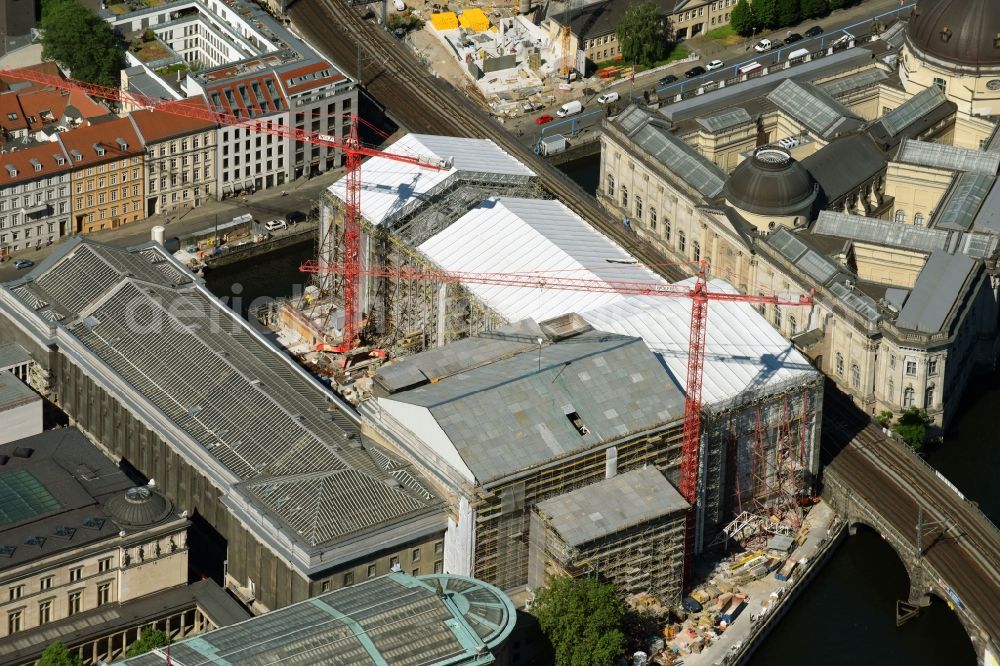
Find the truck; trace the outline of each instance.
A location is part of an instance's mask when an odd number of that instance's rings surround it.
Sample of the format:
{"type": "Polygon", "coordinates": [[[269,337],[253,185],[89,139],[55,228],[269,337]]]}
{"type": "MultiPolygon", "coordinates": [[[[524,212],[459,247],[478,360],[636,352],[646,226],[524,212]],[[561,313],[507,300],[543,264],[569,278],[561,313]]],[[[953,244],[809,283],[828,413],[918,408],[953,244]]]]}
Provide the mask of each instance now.
{"type": "Polygon", "coordinates": [[[578,114],[582,111],[583,107],[582,103],[578,100],[574,100],[564,104],[558,109],[557,114],[560,117],[566,117],[578,114]]]}

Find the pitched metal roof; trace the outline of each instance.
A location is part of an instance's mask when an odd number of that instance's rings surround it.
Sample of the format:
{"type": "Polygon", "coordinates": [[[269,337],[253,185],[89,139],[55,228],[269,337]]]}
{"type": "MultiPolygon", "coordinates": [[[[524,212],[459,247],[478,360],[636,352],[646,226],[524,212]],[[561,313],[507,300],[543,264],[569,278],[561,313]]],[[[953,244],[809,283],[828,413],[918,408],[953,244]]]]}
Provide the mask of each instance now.
{"type": "Polygon", "coordinates": [[[982,206],[996,179],[990,174],[975,172],[962,172],[957,177],[948,194],[931,221],[935,228],[956,231],[967,231],[972,227],[982,206]]]}
{"type": "Polygon", "coordinates": [[[991,152],[910,139],[905,139],[901,144],[896,157],[897,161],[957,171],[969,171],[996,175],[1000,164],[1000,154],[991,152]]]}
{"type": "Polygon", "coordinates": [[[451,375],[411,390],[399,392],[382,401],[393,401],[425,408],[441,428],[466,466],[482,484],[612,441],[626,435],[678,420],[683,416],[683,394],[668,378],[656,357],[639,338],[589,330],[571,338],[547,344],[451,375]],[[577,418],[584,431],[573,423],[577,418]]]}
{"type": "Polygon", "coordinates": [[[925,89],[902,104],[883,116],[880,121],[888,133],[893,136],[897,135],[913,123],[940,106],[947,103],[948,99],[942,90],[935,85],[925,89]]]}
{"type": "Polygon", "coordinates": [[[861,125],[861,119],[822,89],[809,83],[788,79],[767,95],[767,99],[787,114],[801,123],[818,135],[825,137],[831,137],[838,133],[844,133],[861,125]]]}
{"type": "Polygon", "coordinates": [[[884,154],[866,134],[853,134],[845,137],[838,137],[816,152],[803,159],[801,163],[819,184],[827,203],[832,202],[855,190],[874,176],[886,169],[888,162],[884,154]],[[845,169],[844,164],[851,164],[851,169],[845,169]]]}
{"type": "Polygon", "coordinates": [[[647,155],[661,163],[678,178],[707,198],[713,197],[721,192],[726,179],[724,172],[718,167],[677,137],[652,114],[638,107],[632,107],[611,122],[616,123],[647,155]]]}
{"type": "Polygon", "coordinates": [[[536,510],[547,518],[549,524],[569,547],[578,547],[587,543],[671,514],[687,510],[690,506],[659,470],[651,466],[621,474],[551,498],[536,505],[536,510]]]}
{"type": "Polygon", "coordinates": [[[753,119],[747,111],[739,106],[719,113],[704,117],[700,117],[696,119],[699,124],[707,130],[711,132],[716,132],[743,124],[753,122],[753,119]]]}
{"type": "Polygon", "coordinates": [[[951,234],[945,231],[907,224],[901,224],[874,218],[832,211],[822,211],[811,232],[823,235],[840,237],[858,241],[916,251],[927,252],[946,248],[951,234]]]}
{"type": "Polygon", "coordinates": [[[860,72],[841,77],[818,84],[818,87],[830,95],[835,97],[841,94],[876,84],[887,79],[889,75],[883,70],[876,66],[874,66],[860,72]]]}
{"type": "Polygon", "coordinates": [[[120,395],[136,412],[157,414],[153,427],[207,476],[233,488],[232,495],[244,498],[277,523],[276,527],[253,523],[247,528],[265,535],[284,530],[284,541],[294,540],[310,553],[343,537],[374,530],[385,523],[435,512],[439,501],[407,467],[383,454],[373,443],[362,441],[354,412],[224,306],[163,250],[153,244],[125,250],[75,238],[25,276],[0,288],[0,307],[12,297],[36,312],[40,325],[57,332],[60,346],[70,345],[89,363],[129,388],[120,395]]]}
{"type": "Polygon", "coordinates": [[[927,261],[919,274],[911,292],[900,312],[897,321],[898,326],[928,333],[936,333],[942,330],[954,305],[965,293],[964,286],[971,273],[977,269],[980,263],[963,254],[949,254],[943,251],[936,251],[931,253],[927,261]]]}
{"type": "MultiPolygon", "coordinates": [[[[511,601],[495,587],[475,579],[444,574],[414,577],[400,573],[393,573],[339,589],[235,624],[171,644],[170,659],[176,664],[239,664],[243,666],[261,666],[278,663],[343,665],[388,664],[396,666],[484,666],[496,660],[491,651],[499,647],[514,629],[517,614],[511,601]]],[[[166,663],[166,654],[156,650],[118,663],[134,666],[158,666],[166,663]]]]}
{"type": "Polygon", "coordinates": [[[982,203],[974,219],[973,224],[973,229],[989,232],[995,234],[1000,234],[1000,186],[997,184],[1000,180],[995,180],[982,203]]]}

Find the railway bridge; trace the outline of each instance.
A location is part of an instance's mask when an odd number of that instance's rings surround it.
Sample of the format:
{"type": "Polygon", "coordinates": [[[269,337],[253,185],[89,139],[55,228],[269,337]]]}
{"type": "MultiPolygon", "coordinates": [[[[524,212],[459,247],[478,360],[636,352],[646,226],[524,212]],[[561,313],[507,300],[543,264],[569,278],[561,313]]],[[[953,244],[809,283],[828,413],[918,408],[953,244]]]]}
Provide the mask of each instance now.
{"type": "Polygon", "coordinates": [[[971,639],[980,664],[998,664],[1000,641],[1000,532],[972,501],[968,500],[944,477],[903,444],[888,435],[828,382],[824,407],[823,448],[829,459],[823,471],[823,497],[847,522],[853,534],[858,523],[873,528],[894,549],[909,574],[910,588],[907,603],[917,607],[929,605],[932,594],[947,602],[959,618],[971,639]]]}

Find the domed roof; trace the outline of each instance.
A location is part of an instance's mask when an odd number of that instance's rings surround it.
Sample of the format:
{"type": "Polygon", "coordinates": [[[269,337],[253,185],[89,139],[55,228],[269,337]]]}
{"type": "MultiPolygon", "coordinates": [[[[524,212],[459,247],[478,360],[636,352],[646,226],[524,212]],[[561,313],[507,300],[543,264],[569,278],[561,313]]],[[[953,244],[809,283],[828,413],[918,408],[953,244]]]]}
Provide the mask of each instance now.
{"type": "Polygon", "coordinates": [[[983,67],[1000,66],[1000,48],[997,41],[1000,28],[1000,3],[995,0],[919,0],[907,26],[907,40],[916,50],[948,62],[966,66],[983,67]]]}
{"type": "Polygon", "coordinates": [[[809,212],[817,196],[817,186],[808,171],[792,158],[786,150],[775,146],[763,146],[755,150],[752,157],[743,161],[730,175],[723,189],[726,200],[736,208],[752,213],[765,215],[786,216],[805,214],[809,212]]]}
{"type": "Polygon", "coordinates": [[[128,489],[124,492],[109,499],[105,505],[105,509],[116,523],[123,527],[143,527],[155,524],[163,520],[170,514],[172,507],[170,502],[162,495],[147,486],[139,486],[128,489]]]}

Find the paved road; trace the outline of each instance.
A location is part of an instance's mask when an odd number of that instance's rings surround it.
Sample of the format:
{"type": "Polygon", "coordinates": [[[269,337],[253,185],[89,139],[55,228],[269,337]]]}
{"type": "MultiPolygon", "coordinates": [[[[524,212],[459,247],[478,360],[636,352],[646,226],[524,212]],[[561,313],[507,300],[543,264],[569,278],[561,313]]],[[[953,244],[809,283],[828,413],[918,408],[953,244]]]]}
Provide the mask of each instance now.
{"type": "Polygon", "coordinates": [[[924,556],[945,583],[953,589],[964,605],[990,634],[994,645],[1000,645],[1000,532],[976,506],[956,493],[932,468],[897,442],[886,437],[879,427],[828,382],[823,417],[823,450],[829,461],[823,474],[837,476],[851,487],[852,493],[872,508],[915,548],[918,506],[922,508],[924,525],[933,528],[923,539],[924,556]]]}
{"type": "MultiPolygon", "coordinates": [[[[224,223],[239,215],[250,213],[258,220],[265,221],[274,218],[283,218],[286,213],[297,210],[307,213],[317,200],[320,193],[344,173],[338,169],[307,179],[302,178],[281,188],[265,190],[246,197],[236,197],[218,201],[212,200],[196,209],[190,209],[181,213],[154,216],[145,220],[114,229],[95,232],[87,236],[96,240],[124,247],[146,242],[151,238],[152,226],[162,225],[166,226],[166,237],[184,237],[194,232],[212,227],[216,222],[224,223]],[[281,191],[288,192],[282,197],[281,191]]],[[[14,259],[30,259],[38,263],[58,247],[59,243],[36,250],[22,251],[15,254],[14,259]]],[[[19,274],[12,260],[0,264],[0,281],[10,280],[19,274]]]]}

